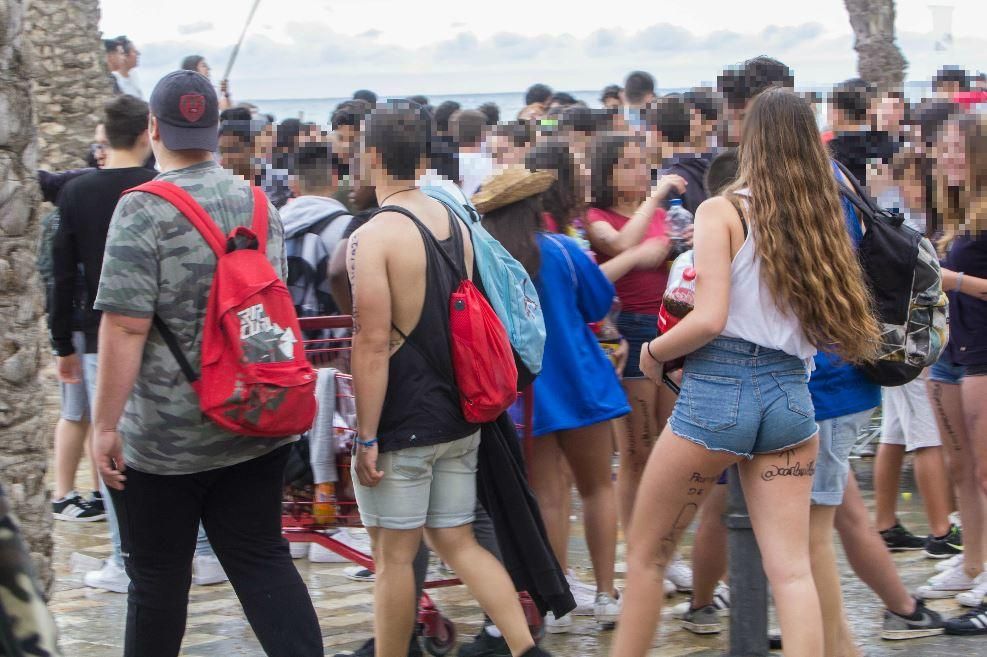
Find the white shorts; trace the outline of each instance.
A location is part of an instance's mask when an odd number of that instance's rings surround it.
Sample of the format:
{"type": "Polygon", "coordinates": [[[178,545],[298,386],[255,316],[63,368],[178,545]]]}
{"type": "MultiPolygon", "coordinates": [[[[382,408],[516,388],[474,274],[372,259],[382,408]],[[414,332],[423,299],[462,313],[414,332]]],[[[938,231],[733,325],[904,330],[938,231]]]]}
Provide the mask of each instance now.
{"type": "Polygon", "coordinates": [[[904,445],[908,453],[918,449],[942,446],[940,436],[926,388],[927,372],[923,372],[917,379],[903,386],[882,389],[883,410],[881,444],[904,445]]]}

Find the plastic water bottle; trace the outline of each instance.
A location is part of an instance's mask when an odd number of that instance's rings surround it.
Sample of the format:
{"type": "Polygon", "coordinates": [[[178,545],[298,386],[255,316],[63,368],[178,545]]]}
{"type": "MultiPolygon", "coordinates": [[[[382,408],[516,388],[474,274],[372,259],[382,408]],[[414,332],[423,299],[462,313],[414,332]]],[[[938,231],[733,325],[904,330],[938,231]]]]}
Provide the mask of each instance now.
{"type": "Polygon", "coordinates": [[[686,229],[692,226],[694,221],[693,214],[683,207],[682,199],[672,199],[669,203],[669,207],[666,214],[666,224],[672,247],[671,257],[675,257],[687,250],[684,235],[686,229]]]}

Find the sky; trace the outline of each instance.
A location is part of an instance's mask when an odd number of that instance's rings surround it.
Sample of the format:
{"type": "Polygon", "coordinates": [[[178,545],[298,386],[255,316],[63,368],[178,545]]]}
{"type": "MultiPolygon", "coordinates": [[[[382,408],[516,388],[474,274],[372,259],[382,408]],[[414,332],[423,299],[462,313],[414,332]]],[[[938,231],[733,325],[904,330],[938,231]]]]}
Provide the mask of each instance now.
{"type": "MultiPolygon", "coordinates": [[[[311,98],[349,96],[356,88],[370,88],[383,95],[480,93],[522,90],[534,82],[545,82],[557,89],[586,90],[620,82],[631,69],[651,71],[662,88],[711,84],[722,67],[762,53],[777,57],[794,68],[799,86],[827,85],[856,75],[851,29],[842,0],[703,0],[675,3],[664,0],[580,0],[568,3],[522,0],[262,0],[230,77],[232,92],[239,98],[311,98]]],[[[254,0],[102,0],[101,28],[105,36],[128,35],[141,51],[140,81],[147,93],[162,74],[177,68],[185,54],[203,54],[212,67],[214,80],[220,78],[254,0]]],[[[933,50],[932,15],[926,0],[897,0],[898,42],[910,64],[909,80],[927,80],[941,64],[959,64],[974,70],[987,70],[987,3],[982,0],[940,0],[953,6],[953,50],[944,53],[933,50]]]]}

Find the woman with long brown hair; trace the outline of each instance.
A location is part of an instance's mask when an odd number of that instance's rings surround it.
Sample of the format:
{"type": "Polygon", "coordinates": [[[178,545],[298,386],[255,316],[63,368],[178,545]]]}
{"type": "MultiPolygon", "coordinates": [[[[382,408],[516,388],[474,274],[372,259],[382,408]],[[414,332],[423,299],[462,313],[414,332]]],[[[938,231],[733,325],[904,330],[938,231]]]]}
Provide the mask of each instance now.
{"type": "Polygon", "coordinates": [[[987,415],[983,411],[983,400],[987,398],[987,120],[982,116],[965,114],[953,118],[945,124],[934,147],[937,164],[934,188],[936,213],[944,233],[939,245],[943,255],[943,287],[950,299],[950,341],[940,360],[931,368],[929,391],[946,451],[953,482],[957,488],[959,512],[963,523],[964,552],[952,568],[933,577],[918,593],[931,597],[944,597],[954,594],[960,603],[978,609],[946,623],[946,632],[953,634],[987,634],[987,608],[982,604],[987,591],[987,579],[983,567],[987,552],[984,539],[987,520],[982,494],[987,492],[987,415]]]}
{"type": "Polygon", "coordinates": [[[817,657],[823,653],[822,619],[809,559],[809,505],[818,440],[807,376],[818,347],[856,364],[875,357],[879,329],[847,230],[834,176],[810,106],[791,91],[774,88],[759,95],[748,112],[739,153],[740,179],[722,195],[704,202],[696,215],[695,246],[696,279],[695,308],[676,327],[643,346],[640,367],[653,380],[659,380],[661,364],[686,355],[681,393],[670,420],[652,452],[639,488],[628,536],[628,572],[623,609],[612,654],[618,657],[644,656],[650,646],[659,616],[663,575],[682,534],[724,469],[737,463],[767,576],[772,587],[788,657],[817,657]]]}

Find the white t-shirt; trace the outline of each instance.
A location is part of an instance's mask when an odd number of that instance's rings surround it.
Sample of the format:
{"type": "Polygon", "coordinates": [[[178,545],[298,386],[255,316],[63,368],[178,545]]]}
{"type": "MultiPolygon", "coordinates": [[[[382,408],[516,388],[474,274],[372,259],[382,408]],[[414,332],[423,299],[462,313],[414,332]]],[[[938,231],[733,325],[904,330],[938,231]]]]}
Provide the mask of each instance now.
{"type": "Polygon", "coordinates": [[[467,198],[471,198],[483,183],[494,171],[494,163],[491,155],[481,152],[460,152],[458,156],[459,164],[459,172],[462,190],[467,198]]]}
{"type": "Polygon", "coordinates": [[[132,96],[143,99],[143,95],[135,72],[131,71],[129,76],[123,76],[118,70],[111,73],[116,78],[119,88],[123,94],[132,96]]]}

